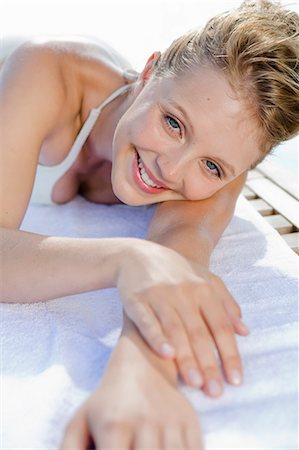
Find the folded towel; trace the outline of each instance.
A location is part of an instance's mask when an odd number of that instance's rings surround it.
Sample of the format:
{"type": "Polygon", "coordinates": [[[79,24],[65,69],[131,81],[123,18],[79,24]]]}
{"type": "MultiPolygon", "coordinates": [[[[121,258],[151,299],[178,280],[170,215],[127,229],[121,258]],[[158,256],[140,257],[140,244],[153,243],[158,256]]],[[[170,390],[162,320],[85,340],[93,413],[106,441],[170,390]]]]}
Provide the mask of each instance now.
{"type": "MultiPolygon", "coordinates": [[[[211,267],[223,280],[241,306],[244,320],[252,331],[248,337],[237,337],[245,369],[245,383],[241,387],[225,386],[225,394],[219,399],[210,399],[201,392],[181,385],[180,388],[193,404],[200,417],[207,449],[297,449],[298,412],[297,405],[297,317],[298,286],[297,281],[298,259],[273,229],[252,208],[244,198],[239,198],[235,215],[213,253],[211,267]]],[[[1,304],[2,439],[1,449],[53,450],[58,448],[65,425],[73,413],[100,381],[110,354],[119,337],[122,320],[121,303],[116,289],[108,289],[35,304],[1,304]]],[[[90,237],[135,236],[144,238],[155,207],[131,207],[124,205],[94,205],[79,197],[67,205],[59,206],[31,205],[21,228],[46,235],[90,237]]]]}

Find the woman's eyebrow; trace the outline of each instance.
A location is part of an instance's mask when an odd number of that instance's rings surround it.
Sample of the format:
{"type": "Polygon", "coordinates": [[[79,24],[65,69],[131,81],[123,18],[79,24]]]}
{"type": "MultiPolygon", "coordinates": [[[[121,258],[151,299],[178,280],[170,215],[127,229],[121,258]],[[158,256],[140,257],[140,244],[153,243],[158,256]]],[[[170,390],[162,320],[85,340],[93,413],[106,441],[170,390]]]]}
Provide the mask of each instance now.
{"type": "MultiPolygon", "coordinates": [[[[191,121],[187,113],[182,106],[177,103],[173,100],[172,99],[168,99],[168,103],[175,108],[180,111],[184,118],[188,124],[192,132],[193,135],[194,133],[194,129],[191,121]]],[[[230,164],[221,158],[220,157],[216,157],[212,159],[214,159],[219,161],[230,173],[234,178],[236,175],[236,171],[234,167],[230,164]]]]}
{"type": "Polygon", "coordinates": [[[194,129],[191,121],[187,113],[182,106],[177,103],[173,100],[172,99],[168,99],[169,104],[178,110],[180,111],[183,116],[185,120],[188,124],[193,135],[194,133],[194,129]]]}

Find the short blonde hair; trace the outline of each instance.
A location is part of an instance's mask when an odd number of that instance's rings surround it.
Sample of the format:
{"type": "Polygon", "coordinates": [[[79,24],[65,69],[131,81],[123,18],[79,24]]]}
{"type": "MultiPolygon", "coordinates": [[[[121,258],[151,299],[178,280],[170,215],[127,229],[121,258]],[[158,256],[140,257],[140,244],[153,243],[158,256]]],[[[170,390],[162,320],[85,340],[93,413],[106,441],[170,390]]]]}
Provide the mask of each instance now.
{"type": "Polygon", "coordinates": [[[208,64],[223,71],[238,97],[255,106],[253,110],[259,124],[261,133],[260,145],[261,157],[259,161],[273,148],[281,142],[295,136],[299,131],[299,18],[297,14],[284,8],[279,4],[266,0],[259,1],[245,1],[235,10],[218,15],[210,20],[202,30],[192,30],[173,42],[167,50],[163,53],[158,61],[154,70],[154,77],[179,75],[187,71],[193,71],[204,64],[208,64]]]}

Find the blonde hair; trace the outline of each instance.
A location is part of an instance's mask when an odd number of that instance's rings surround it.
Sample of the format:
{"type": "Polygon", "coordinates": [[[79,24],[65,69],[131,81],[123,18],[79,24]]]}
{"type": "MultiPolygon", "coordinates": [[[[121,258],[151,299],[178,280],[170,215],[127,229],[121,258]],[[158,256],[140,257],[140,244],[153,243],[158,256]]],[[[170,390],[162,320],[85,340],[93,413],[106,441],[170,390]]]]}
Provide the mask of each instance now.
{"type": "Polygon", "coordinates": [[[193,30],[174,41],[159,59],[154,70],[154,77],[179,75],[187,71],[191,71],[205,64],[209,64],[223,71],[234,90],[240,98],[255,106],[253,110],[258,122],[261,133],[260,145],[261,157],[256,163],[263,159],[266,154],[279,143],[295,136],[299,131],[299,18],[297,13],[284,9],[280,4],[265,0],[258,1],[244,1],[239,8],[230,12],[226,12],[211,19],[202,30],[193,30]]]}

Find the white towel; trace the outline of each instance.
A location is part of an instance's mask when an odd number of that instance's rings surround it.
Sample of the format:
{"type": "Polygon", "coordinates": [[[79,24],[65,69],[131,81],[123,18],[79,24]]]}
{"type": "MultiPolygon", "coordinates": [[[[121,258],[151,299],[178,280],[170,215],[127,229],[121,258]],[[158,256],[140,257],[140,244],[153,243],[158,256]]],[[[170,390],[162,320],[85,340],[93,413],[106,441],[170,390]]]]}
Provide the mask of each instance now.
{"type": "MultiPolygon", "coordinates": [[[[221,399],[210,399],[200,391],[180,386],[200,415],[207,449],[297,449],[298,414],[297,403],[297,319],[298,286],[297,282],[298,258],[285,244],[276,232],[256,213],[242,196],[238,201],[235,215],[213,253],[212,270],[222,277],[228,287],[241,306],[244,319],[252,331],[249,337],[237,337],[245,368],[245,384],[240,387],[225,386],[225,392],[221,399]]],[[[57,450],[64,426],[75,410],[99,382],[110,354],[117,341],[121,327],[121,304],[116,289],[98,291],[31,305],[1,304],[1,318],[2,434],[1,449],[57,450]]],[[[155,207],[130,207],[123,205],[110,206],[90,204],[80,197],[68,204],[61,206],[45,206],[31,205],[23,223],[22,229],[49,235],[91,237],[131,236],[144,237],[155,207]]]]}

